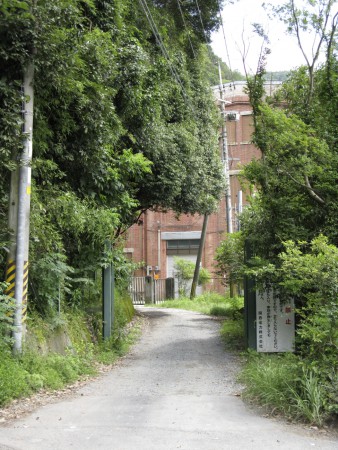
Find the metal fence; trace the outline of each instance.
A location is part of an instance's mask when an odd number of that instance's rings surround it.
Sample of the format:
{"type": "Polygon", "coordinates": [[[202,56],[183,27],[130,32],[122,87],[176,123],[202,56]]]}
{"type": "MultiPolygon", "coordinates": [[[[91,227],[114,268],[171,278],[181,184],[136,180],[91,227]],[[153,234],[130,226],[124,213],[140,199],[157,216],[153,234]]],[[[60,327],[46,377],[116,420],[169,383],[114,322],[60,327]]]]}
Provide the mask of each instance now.
{"type": "Polygon", "coordinates": [[[133,304],[136,305],[141,305],[145,304],[145,277],[132,277],[130,281],[129,289],[129,293],[132,299],[133,304]]]}
{"type": "MultiPolygon", "coordinates": [[[[129,286],[129,293],[132,299],[133,305],[144,305],[146,302],[146,298],[145,277],[132,277],[129,286]]],[[[151,302],[156,304],[161,303],[165,300],[166,294],[166,279],[154,279],[153,282],[153,291],[152,295],[153,301],[151,302]]]]}
{"type": "Polygon", "coordinates": [[[157,279],[159,280],[154,280],[154,294],[155,304],[157,303],[161,303],[165,300],[166,296],[166,280],[164,279],[157,279]]]}

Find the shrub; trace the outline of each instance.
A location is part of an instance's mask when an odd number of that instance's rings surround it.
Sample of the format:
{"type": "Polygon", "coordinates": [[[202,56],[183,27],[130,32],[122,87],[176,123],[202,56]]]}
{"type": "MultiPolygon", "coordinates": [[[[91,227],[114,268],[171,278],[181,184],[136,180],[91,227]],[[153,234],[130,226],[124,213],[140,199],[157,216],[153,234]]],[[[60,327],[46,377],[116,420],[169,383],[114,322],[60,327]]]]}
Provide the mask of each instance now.
{"type": "Polygon", "coordinates": [[[0,406],[6,404],[13,399],[26,395],[30,394],[30,387],[26,381],[26,377],[27,373],[24,368],[21,367],[17,359],[13,358],[7,354],[0,352],[0,406]]]}
{"type": "Polygon", "coordinates": [[[11,336],[11,332],[13,323],[13,316],[15,309],[15,304],[13,299],[5,294],[7,287],[7,283],[0,282],[0,349],[2,348],[5,352],[5,348],[9,348],[12,342],[11,336]]]}

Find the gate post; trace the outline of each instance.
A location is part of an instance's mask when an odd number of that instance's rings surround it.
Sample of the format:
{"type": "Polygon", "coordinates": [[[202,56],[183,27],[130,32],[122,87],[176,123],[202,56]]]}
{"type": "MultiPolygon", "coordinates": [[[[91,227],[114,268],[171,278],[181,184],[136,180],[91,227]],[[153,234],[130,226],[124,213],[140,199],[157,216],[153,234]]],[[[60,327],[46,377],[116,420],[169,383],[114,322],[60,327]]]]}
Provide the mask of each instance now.
{"type": "Polygon", "coordinates": [[[154,282],[153,277],[150,276],[146,276],[145,279],[145,304],[154,304],[154,282]]]}
{"type": "Polygon", "coordinates": [[[175,297],[175,288],[174,279],[172,276],[171,278],[167,278],[165,281],[165,299],[174,299],[175,297]]]}
{"type": "MultiPolygon", "coordinates": [[[[102,269],[102,305],[103,327],[103,331],[102,331],[104,339],[111,337],[113,319],[112,316],[113,305],[112,300],[113,283],[112,280],[112,266],[111,262],[108,266],[102,269]]],[[[111,250],[111,243],[107,240],[105,243],[105,250],[107,254],[111,250]]]]}
{"type": "MultiPolygon", "coordinates": [[[[246,347],[251,348],[257,350],[256,320],[256,301],[255,282],[253,278],[246,275],[244,278],[244,317],[245,335],[246,347]]],[[[253,248],[252,244],[249,240],[245,240],[245,262],[249,263],[251,258],[253,257],[253,248]]]]}

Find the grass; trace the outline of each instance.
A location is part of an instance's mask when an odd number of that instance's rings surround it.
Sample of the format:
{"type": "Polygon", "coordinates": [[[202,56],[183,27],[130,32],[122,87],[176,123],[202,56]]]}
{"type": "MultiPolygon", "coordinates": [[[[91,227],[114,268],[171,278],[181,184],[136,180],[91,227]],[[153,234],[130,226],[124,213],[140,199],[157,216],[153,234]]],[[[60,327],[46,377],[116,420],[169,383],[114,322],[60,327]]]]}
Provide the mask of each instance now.
{"type": "Polygon", "coordinates": [[[245,349],[244,332],[244,327],[243,318],[238,318],[226,320],[222,323],[221,332],[222,339],[227,350],[236,351],[241,351],[245,349]]]}
{"type": "Polygon", "coordinates": [[[192,300],[187,297],[181,297],[178,299],[168,300],[161,304],[155,306],[161,307],[183,309],[198,312],[209,315],[223,317],[234,317],[243,307],[243,303],[244,301],[242,297],[233,297],[235,298],[225,297],[216,293],[206,293],[199,296],[192,300]]]}
{"type": "Polygon", "coordinates": [[[0,407],[9,403],[14,399],[30,395],[42,389],[57,390],[87,375],[95,375],[97,371],[97,364],[112,364],[120,357],[126,353],[139,336],[141,326],[140,321],[136,319],[136,323],[125,332],[120,335],[117,343],[116,336],[96,346],[89,342],[81,341],[76,344],[73,349],[69,350],[66,355],[52,353],[45,355],[40,354],[36,351],[24,351],[20,357],[13,357],[7,349],[0,350],[0,407]]]}
{"type": "Polygon", "coordinates": [[[249,351],[247,354],[247,360],[243,370],[240,375],[240,380],[246,385],[243,396],[249,401],[262,406],[268,411],[272,413],[277,413],[293,420],[299,420],[309,423],[313,425],[322,426],[329,417],[329,413],[326,408],[328,399],[327,392],[318,375],[310,369],[305,367],[303,363],[297,355],[284,353],[285,354],[265,354],[249,351]]]}
{"type": "Polygon", "coordinates": [[[101,343],[97,350],[96,359],[99,363],[108,365],[113,363],[120,357],[126,354],[129,350],[132,345],[137,341],[140,336],[141,332],[141,326],[142,324],[141,319],[137,318],[134,322],[132,326],[127,330],[123,330],[118,336],[116,334],[112,336],[112,338],[101,343]]]}

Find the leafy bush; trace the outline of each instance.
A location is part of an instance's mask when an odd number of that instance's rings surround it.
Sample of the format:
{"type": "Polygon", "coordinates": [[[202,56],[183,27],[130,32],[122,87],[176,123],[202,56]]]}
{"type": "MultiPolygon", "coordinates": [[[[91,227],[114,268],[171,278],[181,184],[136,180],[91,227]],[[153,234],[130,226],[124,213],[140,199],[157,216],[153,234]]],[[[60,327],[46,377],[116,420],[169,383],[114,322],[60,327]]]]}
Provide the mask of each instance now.
{"type": "Polygon", "coordinates": [[[8,353],[4,353],[0,351],[0,406],[6,404],[12,400],[21,396],[28,395],[31,390],[29,385],[27,384],[26,379],[27,373],[23,367],[19,363],[17,359],[11,357],[8,353]]]}
{"type": "Polygon", "coordinates": [[[226,281],[229,283],[237,283],[242,284],[243,280],[244,270],[244,238],[241,232],[235,232],[237,233],[227,234],[226,239],[221,242],[217,249],[215,258],[217,262],[217,273],[221,276],[226,276],[226,281]]]}
{"type": "MultiPolygon", "coordinates": [[[[338,247],[328,243],[328,238],[321,235],[314,239],[310,243],[289,241],[284,243],[285,251],[279,254],[279,266],[268,263],[250,269],[252,274],[255,274],[257,280],[269,279],[278,284],[284,298],[290,297],[295,300],[298,323],[296,328],[297,376],[293,382],[288,381],[287,385],[274,385],[276,397],[287,397],[293,416],[320,424],[328,417],[338,413],[338,298],[338,247]]],[[[250,389],[257,389],[261,394],[257,396],[260,401],[267,404],[271,401],[271,405],[279,409],[274,398],[265,392],[266,386],[262,385],[265,376],[260,371],[274,372],[274,360],[261,358],[258,363],[256,375],[249,379],[250,389]]],[[[294,371],[294,364],[287,359],[282,361],[281,370],[290,363],[290,373],[294,371]]],[[[250,371],[255,372],[254,364],[250,364],[250,371]]],[[[273,379],[274,373],[268,375],[273,379]]]]}
{"type": "Polygon", "coordinates": [[[13,316],[15,308],[15,304],[13,299],[5,294],[6,289],[8,284],[0,282],[0,350],[4,347],[9,347],[12,341],[11,337],[11,333],[13,322],[13,316]]]}
{"type": "Polygon", "coordinates": [[[322,235],[311,241],[310,247],[304,243],[296,244],[290,241],[285,244],[286,250],[280,255],[281,265],[280,271],[281,285],[288,294],[298,299],[298,312],[300,319],[300,323],[297,329],[297,348],[300,353],[305,370],[310,369],[321,381],[324,386],[331,384],[337,378],[338,366],[338,289],[338,248],[328,243],[328,239],[322,235]]]}

